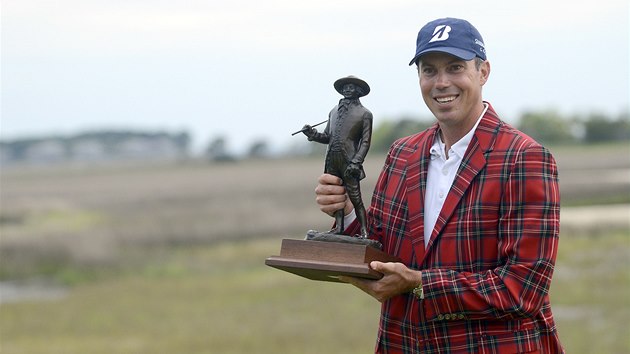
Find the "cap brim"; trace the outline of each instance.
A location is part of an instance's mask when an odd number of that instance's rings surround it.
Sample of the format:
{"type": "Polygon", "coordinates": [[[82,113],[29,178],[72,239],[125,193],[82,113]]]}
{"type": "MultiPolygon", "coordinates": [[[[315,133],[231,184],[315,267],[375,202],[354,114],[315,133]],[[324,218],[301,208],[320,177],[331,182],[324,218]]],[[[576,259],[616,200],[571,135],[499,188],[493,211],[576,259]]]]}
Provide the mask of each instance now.
{"type": "Polygon", "coordinates": [[[471,60],[476,57],[476,53],[469,51],[463,50],[458,48],[446,47],[435,47],[433,48],[427,49],[421,52],[416,54],[414,58],[410,61],[409,66],[410,66],[418,62],[421,56],[428,53],[435,52],[440,52],[449,54],[459,58],[466,61],[471,60]]]}

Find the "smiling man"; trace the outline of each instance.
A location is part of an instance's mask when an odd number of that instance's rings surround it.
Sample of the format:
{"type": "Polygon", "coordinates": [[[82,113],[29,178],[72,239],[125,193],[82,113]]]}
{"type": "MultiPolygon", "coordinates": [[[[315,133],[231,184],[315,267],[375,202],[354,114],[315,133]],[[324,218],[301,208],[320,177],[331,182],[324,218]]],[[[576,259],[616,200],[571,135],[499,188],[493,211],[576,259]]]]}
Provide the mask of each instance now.
{"type": "MultiPolygon", "coordinates": [[[[556,163],[547,149],[501,120],[490,104],[482,99],[482,88],[489,78],[490,67],[481,35],[468,21],[451,18],[434,20],[423,27],[418,34],[415,55],[409,65],[417,64],[420,88],[424,101],[438,122],[427,130],[398,140],[391,147],[375,188],[368,214],[368,236],[381,242],[385,251],[400,258],[402,263],[371,262],[370,266],[385,275],[381,280],[373,281],[351,278],[343,278],[383,303],[376,347],[377,353],[563,353],[554,322],[548,294],[557,253],[560,205],[556,163]]],[[[321,210],[328,213],[345,207],[352,219],[352,208],[340,179],[329,174],[323,174],[316,189],[317,201],[321,210]]],[[[358,226],[356,220],[344,231],[352,235],[358,226]]]]}

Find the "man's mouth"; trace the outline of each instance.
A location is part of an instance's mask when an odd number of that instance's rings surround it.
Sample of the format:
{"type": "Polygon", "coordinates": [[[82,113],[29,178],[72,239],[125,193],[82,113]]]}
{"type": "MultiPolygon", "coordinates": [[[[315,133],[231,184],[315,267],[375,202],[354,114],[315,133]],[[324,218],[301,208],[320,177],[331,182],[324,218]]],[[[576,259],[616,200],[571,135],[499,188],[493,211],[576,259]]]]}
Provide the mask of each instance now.
{"type": "Polygon", "coordinates": [[[449,103],[453,101],[459,96],[456,95],[452,95],[454,96],[440,97],[436,97],[435,99],[438,103],[443,104],[449,103]]]}

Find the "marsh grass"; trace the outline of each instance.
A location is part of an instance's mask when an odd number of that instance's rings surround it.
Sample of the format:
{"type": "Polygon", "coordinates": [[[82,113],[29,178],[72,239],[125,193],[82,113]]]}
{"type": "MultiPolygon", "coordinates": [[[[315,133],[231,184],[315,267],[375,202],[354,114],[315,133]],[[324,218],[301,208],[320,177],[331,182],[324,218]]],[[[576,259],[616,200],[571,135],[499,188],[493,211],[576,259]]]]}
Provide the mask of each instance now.
{"type": "MultiPolygon", "coordinates": [[[[320,159],[251,161],[216,165],[199,162],[91,167],[77,166],[7,169],[1,171],[0,226],[0,280],[51,279],[67,287],[67,296],[61,299],[4,303],[0,305],[0,353],[326,353],[364,353],[373,351],[380,304],[353,288],[340,284],[314,282],[264,266],[264,259],[279,252],[281,237],[301,238],[307,228],[326,229],[331,220],[315,208],[313,188],[322,168],[320,159]]],[[[624,219],[628,209],[586,209],[564,207],[604,201],[630,202],[630,161],[626,145],[552,149],[559,163],[563,201],[561,241],[551,294],[556,321],[567,353],[630,353],[629,313],[630,285],[630,223],[624,219]]],[[[367,178],[362,185],[365,201],[369,199],[384,156],[371,156],[366,163],[367,178]]]]}
{"type": "MultiPolygon", "coordinates": [[[[224,243],[203,247],[181,247],[155,260],[153,264],[138,271],[96,282],[88,282],[74,287],[68,296],[60,300],[44,302],[26,302],[1,305],[0,327],[3,353],[204,353],[364,353],[372,351],[378,323],[379,303],[348,285],[310,281],[263,265],[264,259],[278,252],[280,239],[266,239],[224,243]]],[[[586,236],[574,238],[564,237],[558,258],[552,293],[552,303],[561,338],[568,353],[621,353],[630,351],[628,319],[630,315],[630,292],[629,285],[630,234],[614,234],[595,240],[586,236]]]]}
{"type": "Polygon", "coordinates": [[[561,241],[551,293],[552,306],[562,341],[568,353],[626,353],[630,352],[630,280],[630,231],[592,237],[586,236],[573,237],[566,235],[561,241]]]}
{"type": "Polygon", "coordinates": [[[2,331],[2,353],[259,353],[317,353],[328,352],[363,353],[372,351],[378,317],[379,303],[343,284],[317,283],[264,266],[264,258],[278,251],[279,240],[268,239],[263,241],[250,241],[222,244],[211,247],[178,250],[140,274],[132,274],[76,287],[67,298],[53,302],[23,303],[2,305],[0,324],[2,331]]]}
{"type": "MultiPolygon", "coordinates": [[[[70,165],[6,169],[1,171],[0,226],[2,233],[0,248],[0,280],[36,276],[55,277],[64,282],[85,278],[77,275],[82,271],[99,272],[104,268],[137,267],[139,261],[152,256],[151,250],[187,245],[207,245],[222,241],[277,236],[301,237],[308,228],[323,229],[329,227],[330,219],[318,211],[314,202],[314,186],[322,168],[321,158],[306,159],[241,161],[237,163],[211,164],[200,161],[161,164],[107,165],[91,167],[70,165]]],[[[554,150],[559,164],[563,205],[579,205],[613,201],[630,203],[630,159],[619,151],[630,150],[628,143],[593,147],[560,147],[554,150]]],[[[363,197],[367,204],[385,156],[374,155],[366,159],[365,168],[368,176],[362,183],[363,197]]]]}

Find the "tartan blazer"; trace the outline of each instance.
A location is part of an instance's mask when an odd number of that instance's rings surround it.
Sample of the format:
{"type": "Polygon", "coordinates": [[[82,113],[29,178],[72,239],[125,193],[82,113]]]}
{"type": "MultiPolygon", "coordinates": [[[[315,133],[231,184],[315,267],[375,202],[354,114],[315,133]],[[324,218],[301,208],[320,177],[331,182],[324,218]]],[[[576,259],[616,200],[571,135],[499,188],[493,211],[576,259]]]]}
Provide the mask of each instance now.
{"type": "MultiPolygon", "coordinates": [[[[400,258],[410,268],[422,271],[424,300],[417,299],[412,293],[399,295],[383,303],[375,352],[382,353],[563,353],[556,329],[548,296],[558,245],[560,205],[556,163],[550,152],[529,137],[500,120],[490,105],[472,138],[437,221],[426,249],[424,245],[424,195],[431,148],[439,129],[437,124],[423,132],[397,140],[391,147],[376,185],[368,212],[370,237],[380,241],[385,251],[400,258]]],[[[358,224],[356,220],[347,231],[354,232],[358,224]]]]}

